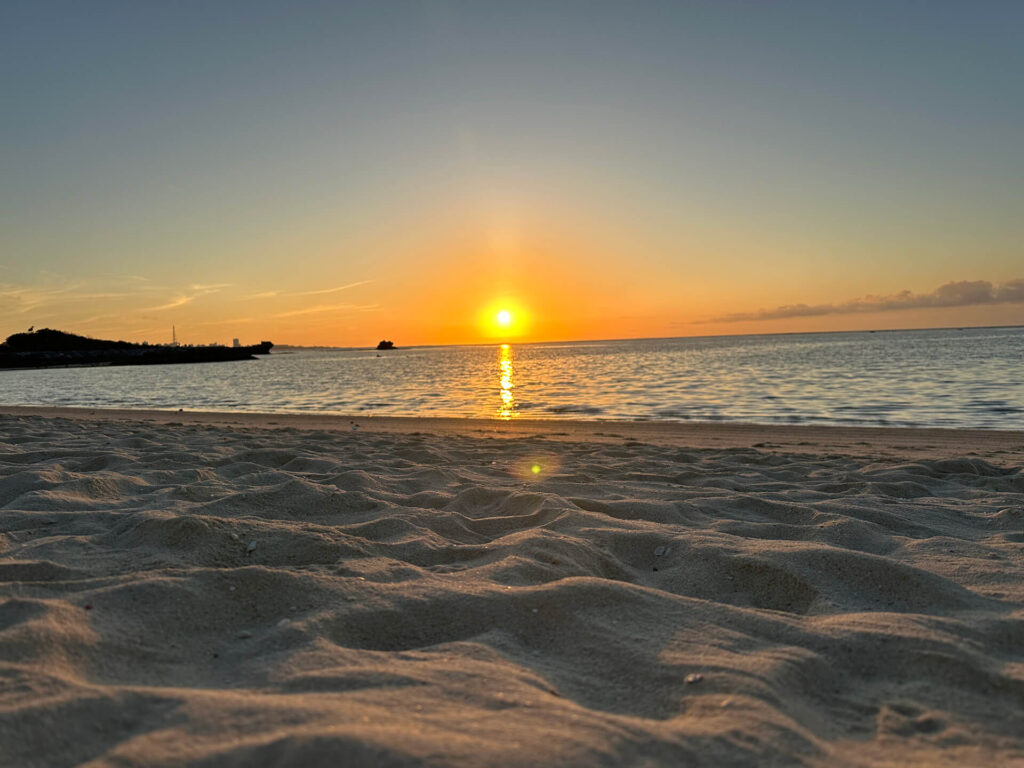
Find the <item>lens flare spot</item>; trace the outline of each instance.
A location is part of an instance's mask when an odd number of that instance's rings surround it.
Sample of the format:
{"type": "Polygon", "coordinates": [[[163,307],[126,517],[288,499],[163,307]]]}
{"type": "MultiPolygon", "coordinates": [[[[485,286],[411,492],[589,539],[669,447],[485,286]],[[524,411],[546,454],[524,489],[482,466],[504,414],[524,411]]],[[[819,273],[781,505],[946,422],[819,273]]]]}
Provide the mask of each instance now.
{"type": "Polygon", "coordinates": [[[545,478],[551,479],[557,477],[562,463],[561,456],[545,452],[532,455],[514,463],[511,471],[517,479],[525,483],[533,483],[538,482],[545,478]]]}

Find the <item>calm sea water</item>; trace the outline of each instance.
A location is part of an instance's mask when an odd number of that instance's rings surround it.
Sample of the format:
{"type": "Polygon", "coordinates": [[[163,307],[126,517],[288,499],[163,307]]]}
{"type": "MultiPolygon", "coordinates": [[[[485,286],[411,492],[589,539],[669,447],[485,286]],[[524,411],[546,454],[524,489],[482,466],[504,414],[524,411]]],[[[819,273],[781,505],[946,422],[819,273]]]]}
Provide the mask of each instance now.
{"type": "Polygon", "coordinates": [[[410,348],[384,353],[354,350],[317,350],[276,353],[257,361],[189,365],[0,371],[0,403],[197,410],[482,417],[724,421],[1024,429],[1024,328],[1002,328],[642,340],[526,345],[410,348]]]}

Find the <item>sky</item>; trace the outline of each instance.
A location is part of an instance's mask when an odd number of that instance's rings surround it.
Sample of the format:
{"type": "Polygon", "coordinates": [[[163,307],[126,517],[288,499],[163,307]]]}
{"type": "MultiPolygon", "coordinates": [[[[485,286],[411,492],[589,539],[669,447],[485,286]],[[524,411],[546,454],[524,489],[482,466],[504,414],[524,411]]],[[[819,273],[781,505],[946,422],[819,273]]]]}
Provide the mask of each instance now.
{"type": "Polygon", "coordinates": [[[4,0],[0,16],[0,337],[35,326],[137,341],[202,343],[271,340],[279,344],[365,346],[386,338],[405,345],[1024,324],[1024,2],[983,0],[576,2],[288,2],[4,0]],[[512,316],[507,327],[494,322],[503,308],[512,316]]]}

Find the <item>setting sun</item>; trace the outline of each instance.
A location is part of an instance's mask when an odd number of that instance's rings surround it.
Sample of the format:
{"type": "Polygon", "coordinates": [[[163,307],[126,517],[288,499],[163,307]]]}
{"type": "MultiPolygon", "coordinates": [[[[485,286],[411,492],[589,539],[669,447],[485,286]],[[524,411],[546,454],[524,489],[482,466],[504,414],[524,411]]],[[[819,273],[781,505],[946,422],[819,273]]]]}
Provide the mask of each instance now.
{"type": "Polygon", "coordinates": [[[517,297],[502,296],[478,309],[477,320],[479,331],[483,337],[497,340],[503,342],[528,336],[532,326],[533,315],[529,308],[517,297]]]}

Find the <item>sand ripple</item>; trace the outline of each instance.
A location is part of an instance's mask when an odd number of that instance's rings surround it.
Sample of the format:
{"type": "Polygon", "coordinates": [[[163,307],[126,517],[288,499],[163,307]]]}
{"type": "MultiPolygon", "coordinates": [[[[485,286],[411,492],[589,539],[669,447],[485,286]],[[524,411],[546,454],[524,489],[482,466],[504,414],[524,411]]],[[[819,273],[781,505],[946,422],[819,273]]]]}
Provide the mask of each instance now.
{"type": "Polygon", "coordinates": [[[13,766],[658,765],[1007,765],[1024,755],[1024,474],[974,457],[899,462],[837,456],[783,455],[745,449],[695,451],[630,442],[589,444],[545,440],[170,426],[0,416],[0,764],[13,766]]]}

